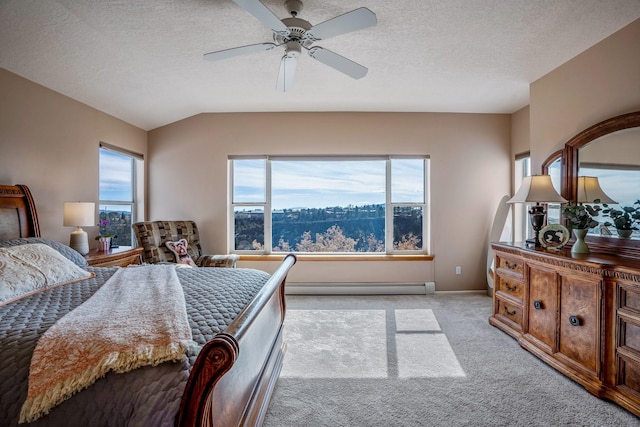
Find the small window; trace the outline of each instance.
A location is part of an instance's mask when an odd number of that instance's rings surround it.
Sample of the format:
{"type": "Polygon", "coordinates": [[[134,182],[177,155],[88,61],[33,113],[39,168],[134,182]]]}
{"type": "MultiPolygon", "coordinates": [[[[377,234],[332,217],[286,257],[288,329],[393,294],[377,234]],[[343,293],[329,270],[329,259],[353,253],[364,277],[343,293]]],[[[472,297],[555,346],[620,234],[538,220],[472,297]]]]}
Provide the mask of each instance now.
{"type": "MultiPolygon", "coordinates": [[[[562,193],[561,184],[561,157],[560,157],[550,164],[548,168],[548,175],[550,175],[551,179],[553,185],[555,190],[560,194],[562,193]]],[[[561,204],[557,203],[548,203],[547,206],[547,224],[559,224],[561,215],[561,204]]]]}
{"type": "Polygon", "coordinates": [[[135,245],[131,227],[137,212],[136,205],[136,162],[141,161],[142,155],[138,158],[126,153],[120,152],[113,148],[106,148],[102,143],[99,152],[99,197],[98,220],[99,234],[112,236],[112,245],[116,246],[120,245],[129,246],[135,245]]]}
{"type": "MultiPolygon", "coordinates": [[[[519,203],[515,203],[513,206],[514,232],[514,241],[524,241],[533,237],[534,233],[530,223],[528,212],[528,208],[525,204],[519,203]]],[[[516,156],[514,167],[514,187],[516,190],[520,188],[523,178],[531,175],[531,163],[529,153],[516,156]]]]}

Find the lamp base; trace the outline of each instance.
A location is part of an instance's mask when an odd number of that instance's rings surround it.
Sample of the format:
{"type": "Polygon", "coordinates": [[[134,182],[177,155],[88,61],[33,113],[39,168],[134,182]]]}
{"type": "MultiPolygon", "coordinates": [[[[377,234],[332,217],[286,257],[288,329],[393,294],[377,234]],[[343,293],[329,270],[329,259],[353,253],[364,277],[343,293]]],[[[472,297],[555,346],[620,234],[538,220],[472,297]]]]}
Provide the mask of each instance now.
{"type": "Polygon", "coordinates": [[[77,251],[82,255],[85,255],[89,253],[88,235],[81,227],[77,227],[77,229],[73,231],[70,235],[70,242],[69,246],[77,251]]]}
{"type": "MultiPolygon", "coordinates": [[[[544,206],[537,204],[538,205],[531,206],[529,211],[531,224],[532,228],[534,231],[534,238],[533,245],[536,247],[543,247],[539,241],[539,231],[543,228],[545,220],[546,215],[546,211],[544,210],[544,206]]],[[[526,243],[529,243],[530,238],[526,243]]]]}

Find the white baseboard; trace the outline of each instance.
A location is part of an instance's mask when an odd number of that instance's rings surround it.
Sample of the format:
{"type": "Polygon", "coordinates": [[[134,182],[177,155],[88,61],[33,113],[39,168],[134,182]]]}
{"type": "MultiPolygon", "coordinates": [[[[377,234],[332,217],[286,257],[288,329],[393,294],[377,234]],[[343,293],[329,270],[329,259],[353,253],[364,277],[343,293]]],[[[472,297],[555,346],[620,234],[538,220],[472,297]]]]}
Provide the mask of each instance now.
{"type": "Polygon", "coordinates": [[[289,295],[426,295],[435,293],[435,282],[413,283],[296,283],[286,282],[285,293],[289,295]]]}

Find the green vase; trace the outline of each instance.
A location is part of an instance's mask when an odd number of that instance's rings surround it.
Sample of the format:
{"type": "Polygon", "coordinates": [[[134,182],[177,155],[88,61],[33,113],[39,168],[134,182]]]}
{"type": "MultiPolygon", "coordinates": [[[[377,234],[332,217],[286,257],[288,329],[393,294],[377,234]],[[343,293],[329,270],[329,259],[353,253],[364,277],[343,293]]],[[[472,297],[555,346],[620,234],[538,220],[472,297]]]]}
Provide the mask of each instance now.
{"type": "Polygon", "coordinates": [[[576,240],[571,249],[571,253],[580,254],[587,254],[590,252],[588,247],[584,239],[589,229],[573,229],[573,232],[576,238],[576,240]]]}

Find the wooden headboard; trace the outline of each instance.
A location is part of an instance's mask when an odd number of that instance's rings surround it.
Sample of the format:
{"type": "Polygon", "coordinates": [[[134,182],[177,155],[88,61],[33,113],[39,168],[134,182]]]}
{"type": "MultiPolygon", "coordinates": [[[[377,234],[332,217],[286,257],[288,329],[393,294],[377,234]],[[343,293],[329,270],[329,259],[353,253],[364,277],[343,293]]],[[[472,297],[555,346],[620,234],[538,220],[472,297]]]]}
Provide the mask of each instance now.
{"type": "Polygon", "coordinates": [[[15,238],[34,237],[40,237],[40,232],[35,204],[31,193],[26,185],[0,185],[0,240],[6,240],[15,238]]]}

